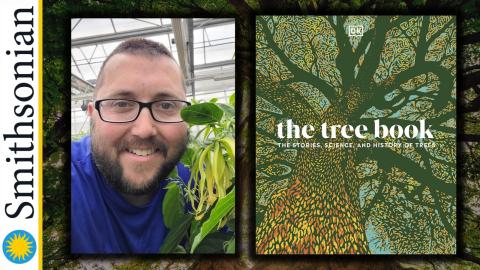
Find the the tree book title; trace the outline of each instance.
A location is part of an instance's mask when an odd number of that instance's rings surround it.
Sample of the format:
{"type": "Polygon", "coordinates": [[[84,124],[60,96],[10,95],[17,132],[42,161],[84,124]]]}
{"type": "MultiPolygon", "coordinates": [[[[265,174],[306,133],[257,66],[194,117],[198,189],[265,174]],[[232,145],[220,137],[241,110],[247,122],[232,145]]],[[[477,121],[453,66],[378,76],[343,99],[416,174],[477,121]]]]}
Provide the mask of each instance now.
{"type": "MultiPolygon", "coordinates": [[[[403,127],[400,125],[396,125],[388,126],[380,123],[380,120],[377,119],[373,121],[374,125],[374,131],[373,133],[375,138],[387,138],[385,137],[399,138],[404,136],[408,138],[418,138],[422,139],[426,138],[430,139],[434,137],[429,129],[432,126],[426,127],[425,120],[418,120],[418,126],[413,124],[403,127]]],[[[321,137],[327,139],[340,137],[348,139],[354,137],[362,139],[366,138],[365,133],[369,132],[368,127],[362,124],[357,126],[347,125],[329,125],[326,123],[322,123],[320,133],[321,137]]],[[[315,128],[311,125],[305,125],[301,127],[293,123],[292,119],[288,119],[285,125],[282,123],[277,124],[277,137],[283,139],[297,138],[297,139],[302,137],[308,139],[315,137],[315,128]]]]}

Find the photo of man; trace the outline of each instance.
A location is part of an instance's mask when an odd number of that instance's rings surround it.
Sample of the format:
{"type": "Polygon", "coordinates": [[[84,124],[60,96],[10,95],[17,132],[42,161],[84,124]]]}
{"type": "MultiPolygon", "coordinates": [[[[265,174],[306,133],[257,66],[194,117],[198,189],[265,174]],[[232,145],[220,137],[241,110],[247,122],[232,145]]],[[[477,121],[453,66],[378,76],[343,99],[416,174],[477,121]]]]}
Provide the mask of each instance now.
{"type": "Polygon", "coordinates": [[[102,251],[115,253],[130,252],[157,252],[165,232],[162,223],[162,216],[155,213],[159,209],[156,205],[162,203],[162,180],[166,178],[178,162],[186,147],[188,136],[187,126],[180,117],[180,110],[189,104],[185,99],[185,91],[181,72],[178,65],[164,46],[145,39],[131,39],[120,44],[105,61],[100,73],[94,95],[96,102],[88,104],[88,114],[91,118],[91,136],[87,136],[72,145],[72,190],[76,191],[72,195],[72,251],[81,253],[102,251]],[[138,241],[135,233],[139,234],[152,241],[138,241]],[[107,181],[89,181],[93,178],[99,180],[103,177],[107,181]],[[105,239],[98,239],[100,234],[105,239]],[[107,196],[112,200],[104,200],[107,196]],[[112,241],[104,241],[110,237],[112,241]]]}
{"type": "MultiPolygon", "coordinates": [[[[171,229],[166,227],[162,208],[167,190],[166,186],[173,180],[170,176],[174,170],[178,174],[177,178],[186,185],[190,178],[190,170],[179,161],[186,150],[189,139],[189,125],[181,118],[181,110],[191,105],[187,98],[187,80],[181,66],[168,47],[155,40],[142,37],[134,37],[123,40],[107,55],[100,68],[94,86],[91,101],[83,104],[89,122],[89,131],[71,143],[71,252],[77,254],[133,254],[158,253],[171,229]]],[[[192,206],[186,205],[186,211],[192,206]]]]}

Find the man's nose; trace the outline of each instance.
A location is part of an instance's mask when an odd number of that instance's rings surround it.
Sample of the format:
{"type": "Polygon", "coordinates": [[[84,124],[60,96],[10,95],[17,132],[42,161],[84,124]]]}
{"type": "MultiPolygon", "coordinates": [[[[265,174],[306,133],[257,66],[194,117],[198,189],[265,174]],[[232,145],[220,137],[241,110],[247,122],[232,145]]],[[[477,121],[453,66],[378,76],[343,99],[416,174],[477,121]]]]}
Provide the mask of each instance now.
{"type": "Polygon", "coordinates": [[[148,108],[142,108],[138,117],[133,123],[133,126],[131,130],[132,135],[138,136],[138,137],[142,138],[146,138],[157,135],[156,132],[156,126],[155,126],[157,122],[153,119],[151,114],[148,108]]]}

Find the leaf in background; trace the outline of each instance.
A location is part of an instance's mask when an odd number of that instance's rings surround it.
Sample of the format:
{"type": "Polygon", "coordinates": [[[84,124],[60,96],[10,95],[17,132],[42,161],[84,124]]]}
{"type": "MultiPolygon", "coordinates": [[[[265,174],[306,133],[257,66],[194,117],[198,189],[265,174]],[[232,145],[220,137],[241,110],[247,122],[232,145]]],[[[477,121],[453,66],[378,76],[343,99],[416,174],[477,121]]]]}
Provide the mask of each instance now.
{"type": "Polygon", "coordinates": [[[226,151],[229,157],[233,159],[234,161],[235,157],[235,140],[231,137],[225,137],[219,140],[219,142],[223,144],[224,148],[226,151]]]}
{"type": "Polygon", "coordinates": [[[202,221],[200,220],[196,220],[194,219],[191,224],[190,229],[189,246],[191,247],[193,243],[194,239],[194,236],[198,234],[200,230],[202,223],[202,221]]]}
{"type": "Polygon", "coordinates": [[[202,104],[197,104],[184,108],[181,112],[181,116],[183,120],[192,125],[201,125],[208,124],[220,121],[223,115],[223,110],[216,105],[212,103],[200,103],[202,104]]]}
{"type": "Polygon", "coordinates": [[[187,253],[184,247],[180,245],[176,245],[178,246],[172,251],[172,253],[181,254],[185,254],[187,253]]]}
{"type": "Polygon", "coordinates": [[[230,118],[230,117],[234,117],[235,116],[235,112],[233,108],[230,106],[225,104],[219,103],[215,104],[220,107],[224,112],[225,117],[230,118]]]}
{"type": "Polygon", "coordinates": [[[224,248],[231,239],[232,239],[233,233],[227,233],[218,231],[208,234],[198,246],[195,251],[196,254],[221,254],[225,253],[224,248]]]}
{"type": "Polygon", "coordinates": [[[199,233],[195,237],[191,249],[191,253],[193,253],[202,240],[219,224],[224,217],[228,215],[235,205],[235,187],[223,198],[218,200],[209,217],[202,225],[199,233]]]}
{"type": "Polygon", "coordinates": [[[235,231],[236,225],[236,220],[234,216],[233,218],[231,218],[227,221],[226,225],[230,230],[235,231]]]}
{"type": "Polygon", "coordinates": [[[181,159],[182,164],[185,166],[190,168],[190,167],[192,163],[194,154],[195,154],[195,150],[189,147],[182,156],[181,159]]]}
{"type": "Polygon", "coordinates": [[[233,238],[229,240],[226,244],[225,249],[225,253],[230,254],[234,254],[235,252],[235,237],[233,237],[233,238]]]}
{"type": "Polygon", "coordinates": [[[159,252],[162,253],[170,253],[174,252],[187,231],[191,222],[194,216],[190,215],[184,215],[184,219],[181,223],[177,223],[175,227],[171,229],[164,241],[163,245],[161,247],[159,252]]]}
{"type": "Polygon", "coordinates": [[[171,182],[164,188],[168,190],[167,191],[164,198],[162,209],[164,219],[164,223],[167,228],[171,229],[181,222],[181,220],[185,219],[185,215],[184,211],[185,207],[184,202],[180,188],[175,182],[171,182]]]}
{"type": "Polygon", "coordinates": [[[229,99],[229,102],[232,107],[235,107],[235,93],[231,95],[229,99]]]}

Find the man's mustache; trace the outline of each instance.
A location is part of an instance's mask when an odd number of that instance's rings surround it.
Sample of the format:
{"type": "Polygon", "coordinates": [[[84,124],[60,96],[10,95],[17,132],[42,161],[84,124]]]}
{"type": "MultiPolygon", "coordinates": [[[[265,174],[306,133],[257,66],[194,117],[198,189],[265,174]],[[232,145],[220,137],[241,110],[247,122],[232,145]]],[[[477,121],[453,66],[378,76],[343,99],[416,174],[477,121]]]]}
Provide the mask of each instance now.
{"type": "Polygon", "coordinates": [[[133,138],[129,139],[123,140],[119,143],[118,148],[120,150],[130,149],[134,148],[138,148],[142,149],[149,148],[158,150],[165,158],[167,157],[168,149],[168,145],[166,144],[162,141],[157,138],[153,137],[152,138],[144,139],[133,138]]]}

